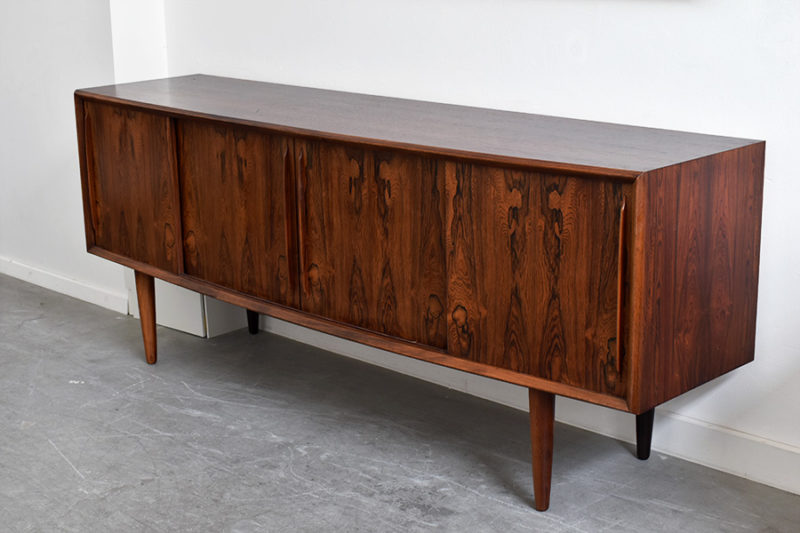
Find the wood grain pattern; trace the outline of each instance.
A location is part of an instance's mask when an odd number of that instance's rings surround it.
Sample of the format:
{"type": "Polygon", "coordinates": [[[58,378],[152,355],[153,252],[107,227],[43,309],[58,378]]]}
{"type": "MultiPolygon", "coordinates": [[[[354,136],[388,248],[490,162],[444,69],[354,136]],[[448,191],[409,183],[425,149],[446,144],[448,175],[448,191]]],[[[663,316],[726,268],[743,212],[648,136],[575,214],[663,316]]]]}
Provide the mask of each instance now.
{"type": "Polygon", "coordinates": [[[84,130],[86,141],[87,193],[92,202],[90,208],[95,244],[110,251],[175,272],[179,272],[181,260],[179,203],[174,152],[174,136],[170,118],[161,115],[94,102],[85,102],[84,130]]]}
{"type": "Polygon", "coordinates": [[[287,207],[287,171],[285,166],[290,159],[291,141],[282,136],[266,134],[255,130],[200,121],[180,121],[178,125],[178,141],[186,273],[226,287],[287,305],[298,305],[296,278],[297,262],[289,228],[295,216],[294,206],[287,207]]]}
{"type": "Polygon", "coordinates": [[[647,173],[636,183],[638,207],[636,218],[632,305],[632,346],[637,354],[631,403],[634,412],[641,413],[686,391],[752,360],[754,355],[764,156],[764,143],[758,144],[647,173]]]}
{"type": "Polygon", "coordinates": [[[133,102],[137,105],[191,116],[224,117],[229,121],[322,139],[364,143],[391,149],[409,149],[419,153],[460,158],[473,158],[486,162],[521,165],[561,173],[578,172],[595,176],[611,176],[633,179],[642,172],[750,144],[747,140],[606,123],[367,95],[201,75],[181,77],[79,90],[81,96],[119,102],[133,102]]]}
{"type": "Polygon", "coordinates": [[[625,380],[620,376],[617,349],[617,322],[620,216],[626,186],[617,183],[539,174],[515,170],[458,163],[446,164],[448,281],[448,352],[461,357],[603,393],[621,395],[625,392],[625,380]]]}
{"type": "Polygon", "coordinates": [[[302,233],[301,248],[303,281],[302,304],[304,310],[347,323],[401,338],[443,348],[446,343],[444,308],[445,295],[443,210],[443,165],[426,158],[324,142],[300,142],[302,197],[300,209],[302,233]]]}

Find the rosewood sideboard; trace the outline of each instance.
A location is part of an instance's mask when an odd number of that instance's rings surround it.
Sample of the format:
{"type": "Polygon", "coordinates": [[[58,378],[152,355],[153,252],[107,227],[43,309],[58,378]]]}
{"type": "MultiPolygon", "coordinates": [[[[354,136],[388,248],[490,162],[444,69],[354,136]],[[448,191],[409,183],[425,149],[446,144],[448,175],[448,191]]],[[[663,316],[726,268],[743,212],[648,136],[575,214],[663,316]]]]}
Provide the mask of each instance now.
{"type": "Polygon", "coordinates": [[[134,269],[147,362],[156,363],[154,277],[245,307],[254,332],[259,312],[385,350],[529,388],[535,509],[549,507],[555,394],[636,414],[638,457],[649,456],[654,407],[753,359],[765,142],[330,91],[200,75],[76,90],[75,99],[87,251],[134,269]]]}

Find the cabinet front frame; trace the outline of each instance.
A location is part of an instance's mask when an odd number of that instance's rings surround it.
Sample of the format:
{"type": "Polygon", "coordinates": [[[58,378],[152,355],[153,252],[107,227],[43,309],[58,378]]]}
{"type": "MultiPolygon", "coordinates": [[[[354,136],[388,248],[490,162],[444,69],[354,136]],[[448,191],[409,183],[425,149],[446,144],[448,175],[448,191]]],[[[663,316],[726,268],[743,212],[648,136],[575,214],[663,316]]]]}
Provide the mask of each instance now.
{"type": "MultiPolygon", "coordinates": [[[[593,391],[567,384],[454,356],[446,351],[330,319],[260,298],[189,275],[184,272],[182,249],[179,272],[172,272],[100,247],[96,242],[90,208],[93,200],[88,177],[86,159],[88,150],[82,118],[86,101],[100,102],[164,116],[171,120],[174,132],[174,120],[199,119],[212,124],[251,128],[268,135],[288,135],[295,143],[313,141],[334,142],[359,148],[382,151],[390,150],[421,157],[431,157],[447,164],[468,164],[497,165],[496,160],[469,153],[455,159],[452,154],[424,147],[387,145],[377,140],[359,139],[282,127],[271,128],[240,120],[227,120],[175,109],[168,109],[109,98],[75,94],[76,111],[86,234],[87,252],[191,290],[277,318],[362,344],[446,367],[623,411],[631,411],[626,397],[630,392],[630,372],[625,372],[626,392],[622,397],[593,391]]],[[[544,163],[540,165],[528,162],[500,161],[505,168],[539,172],[550,172],[555,169],[562,175],[626,183],[633,183],[636,177],[630,173],[594,172],[594,169],[572,168],[544,163]]],[[[627,199],[628,211],[632,208],[632,199],[627,199]]],[[[632,231],[626,224],[625,233],[632,231]]],[[[624,264],[629,265],[629,257],[624,264]]]]}

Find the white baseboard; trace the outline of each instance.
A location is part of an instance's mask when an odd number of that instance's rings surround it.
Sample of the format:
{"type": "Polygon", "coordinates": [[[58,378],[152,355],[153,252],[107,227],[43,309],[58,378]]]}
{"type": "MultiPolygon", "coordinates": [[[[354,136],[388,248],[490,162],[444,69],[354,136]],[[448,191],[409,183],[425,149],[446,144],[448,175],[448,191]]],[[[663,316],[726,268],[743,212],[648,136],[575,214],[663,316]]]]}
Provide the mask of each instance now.
{"type": "MultiPolygon", "coordinates": [[[[669,410],[667,405],[657,408],[652,445],[653,452],[677,457],[800,495],[800,448],[773,441],[685,416],[669,410]]],[[[524,411],[528,410],[527,390],[522,387],[424,362],[366,346],[270,317],[262,316],[261,325],[264,330],[307,344],[389,369],[524,411]]],[[[635,418],[630,414],[565,398],[559,397],[556,404],[556,417],[558,421],[630,443],[635,443],[635,418]]]]}
{"type": "Polygon", "coordinates": [[[100,287],[84,281],[74,279],[36,267],[22,263],[6,257],[0,256],[0,272],[31,283],[123,314],[128,314],[128,296],[124,290],[117,292],[100,287]]]}
{"type": "MultiPolygon", "coordinates": [[[[669,403],[656,409],[652,446],[653,452],[676,457],[800,495],[800,447],[793,446],[683,415],[668,409],[669,403]]],[[[557,402],[557,418],[562,422],[630,443],[635,443],[635,423],[632,415],[608,409],[599,408],[565,398],[559,398],[557,402]]]]}

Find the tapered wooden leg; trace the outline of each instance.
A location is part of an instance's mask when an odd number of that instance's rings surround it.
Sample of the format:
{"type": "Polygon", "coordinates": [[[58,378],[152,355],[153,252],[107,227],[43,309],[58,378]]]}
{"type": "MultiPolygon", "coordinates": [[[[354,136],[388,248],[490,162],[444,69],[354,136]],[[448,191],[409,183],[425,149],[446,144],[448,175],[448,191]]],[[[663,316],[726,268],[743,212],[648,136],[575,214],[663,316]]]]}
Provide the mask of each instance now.
{"type": "Polygon", "coordinates": [[[636,416],[637,455],[638,459],[645,460],[649,458],[651,449],[651,445],[654,417],[654,409],[652,409],[636,416]]]}
{"type": "Polygon", "coordinates": [[[147,363],[151,364],[155,364],[157,360],[156,320],[155,307],[154,277],[135,270],[135,278],[142,332],[147,363]]]}
{"type": "Polygon", "coordinates": [[[535,501],[535,510],[544,511],[548,509],[549,505],[553,450],[554,409],[555,399],[554,394],[530,388],[529,393],[530,425],[531,437],[533,480],[535,501]]]}
{"type": "Polygon", "coordinates": [[[248,327],[250,334],[257,334],[259,330],[259,313],[252,311],[248,309],[247,311],[247,317],[248,327]]]}

